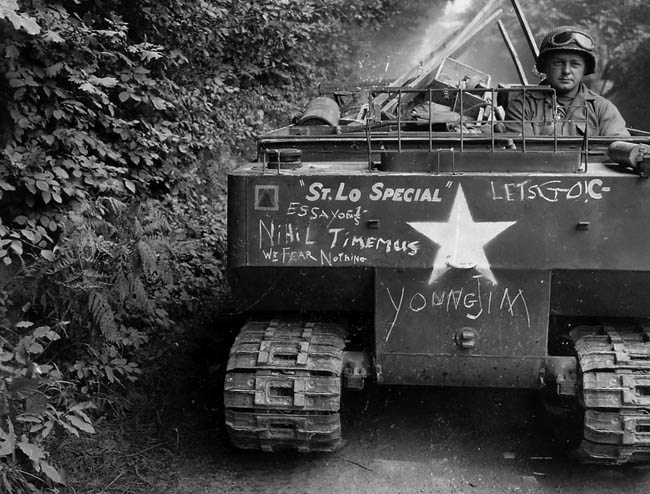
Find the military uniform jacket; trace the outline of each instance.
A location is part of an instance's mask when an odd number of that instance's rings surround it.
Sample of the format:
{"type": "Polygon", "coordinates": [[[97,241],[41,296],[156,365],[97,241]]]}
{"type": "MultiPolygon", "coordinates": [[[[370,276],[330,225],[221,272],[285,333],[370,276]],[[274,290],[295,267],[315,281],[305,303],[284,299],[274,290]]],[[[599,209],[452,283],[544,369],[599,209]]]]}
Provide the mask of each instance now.
{"type": "Polygon", "coordinates": [[[528,136],[554,135],[553,124],[557,125],[557,136],[584,136],[586,123],[589,136],[629,136],[624,119],[614,104],[607,99],[593,92],[581,83],[578,92],[568,107],[556,106],[556,115],[553,114],[553,92],[532,89],[526,92],[525,100],[520,93],[507,104],[505,128],[507,132],[524,133],[528,136]]]}

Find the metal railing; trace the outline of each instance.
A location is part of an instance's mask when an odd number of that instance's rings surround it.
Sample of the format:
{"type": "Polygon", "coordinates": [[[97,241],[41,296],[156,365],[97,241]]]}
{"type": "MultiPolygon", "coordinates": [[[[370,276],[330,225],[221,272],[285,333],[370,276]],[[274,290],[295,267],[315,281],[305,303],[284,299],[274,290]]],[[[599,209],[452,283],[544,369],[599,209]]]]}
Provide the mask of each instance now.
{"type": "MultiPolygon", "coordinates": [[[[368,92],[367,110],[365,114],[365,128],[369,166],[372,166],[372,157],[377,152],[395,152],[384,149],[375,149],[373,142],[381,137],[382,147],[388,137],[395,139],[396,152],[403,153],[405,140],[411,138],[416,134],[406,129],[414,125],[420,133],[417,137],[421,138],[422,126],[426,126],[426,134],[429,152],[439,152],[444,149],[438,145],[444,141],[458,146],[460,152],[464,152],[470,140],[488,142],[491,153],[504,149],[504,144],[511,149],[521,146],[521,152],[526,153],[531,141],[552,139],[552,151],[558,153],[560,137],[567,136],[561,130],[568,125],[585,124],[581,136],[577,131],[569,137],[580,138],[583,167],[586,171],[589,146],[588,123],[588,105],[565,108],[565,115],[560,115],[562,108],[558,103],[555,90],[547,86],[522,86],[510,88],[436,88],[418,89],[387,87],[376,87],[368,92]],[[543,109],[543,114],[527,120],[526,115],[529,98],[540,97],[545,101],[533,104],[543,109]],[[448,115],[458,119],[445,122],[435,118],[435,107],[440,108],[440,102],[445,102],[449,108],[448,115]],[[515,100],[521,100],[521,114],[519,119],[508,119],[507,106],[515,100]],[[392,101],[393,113],[382,112],[382,107],[375,107],[374,102],[376,98],[392,101]],[[419,106],[428,109],[428,119],[413,117],[413,110],[419,106]],[[501,97],[506,102],[505,115],[498,115],[501,97]],[[545,127],[551,127],[550,132],[537,133],[532,130],[536,127],[541,130],[545,127]]],[[[453,146],[446,150],[456,150],[453,146]]]]}

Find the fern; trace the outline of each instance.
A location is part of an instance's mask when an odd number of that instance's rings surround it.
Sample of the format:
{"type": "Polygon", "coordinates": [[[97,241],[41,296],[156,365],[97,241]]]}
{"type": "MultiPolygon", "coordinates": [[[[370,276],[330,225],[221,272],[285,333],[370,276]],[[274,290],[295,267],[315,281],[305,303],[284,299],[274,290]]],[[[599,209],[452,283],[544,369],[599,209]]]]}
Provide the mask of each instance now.
{"type": "Polygon", "coordinates": [[[163,212],[158,209],[153,208],[149,208],[149,210],[145,216],[146,223],[144,226],[144,233],[148,236],[156,236],[156,234],[168,234],[171,230],[169,222],[163,212]]]}
{"type": "Polygon", "coordinates": [[[117,216],[123,213],[127,210],[127,204],[113,197],[108,196],[99,198],[96,202],[97,206],[107,212],[115,216],[117,216]]]}
{"type": "Polygon", "coordinates": [[[206,168],[205,172],[206,172],[211,193],[223,193],[227,191],[225,185],[227,182],[227,171],[219,160],[213,160],[206,168]]]}
{"type": "Polygon", "coordinates": [[[139,219],[139,218],[135,217],[134,220],[133,229],[132,227],[133,233],[133,238],[136,239],[140,239],[144,234],[144,227],[143,229],[142,224],[139,219]]]}
{"type": "Polygon", "coordinates": [[[145,240],[140,240],[137,244],[137,249],[140,257],[141,267],[146,277],[154,277],[157,272],[157,263],[156,254],[152,247],[145,240]]]}
{"type": "Polygon", "coordinates": [[[137,306],[141,309],[146,313],[152,313],[152,304],[146,289],[139,276],[133,276],[130,280],[130,284],[131,294],[137,306]]]}
{"type": "Polygon", "coordinates": [[[124,304],[127,299],[131,294],[130,284],[129,281],[123,272],[119,272],[116,277],[113,284],[114,292],[116,293],[118,300],[120,304],[124,304]]]}
{"type": "Polygon", "coordinates": [[[114,343],[118,341],[118,329],[115,319],[115,315],[104,293],[102,292],[91,292],[89,298],[88,308],[94,322],[99,329],[103,337],[108,341],[114,343]]]}
{"type": "Polygon", "coordinates": [[[168,257],[164,257],[159,259],[158,266],[158,273],[160,280],[164,285],[169,286],[174,283],[174,273],[173,268],[168,257]]]}

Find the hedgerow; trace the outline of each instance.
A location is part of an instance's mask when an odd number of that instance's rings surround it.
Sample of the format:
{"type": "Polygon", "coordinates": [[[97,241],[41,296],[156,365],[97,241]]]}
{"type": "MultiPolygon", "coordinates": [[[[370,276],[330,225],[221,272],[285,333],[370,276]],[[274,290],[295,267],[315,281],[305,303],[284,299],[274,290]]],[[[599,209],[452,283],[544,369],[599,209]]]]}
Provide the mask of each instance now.
{"type": "Polygon", "coordinates": [[[156,363],[184,329],[182,321],[203,314],[208,325],[215,301],[225,298],[225,173],[239,155],[254,150],[252,136],[279,121],[286,122],[315,91],[311,82],[351,70],[351,53],[361,33],[352,28],[376,26],[389,1],[297,0],[251,1],[119,0],[90,1],[1,0],[0,5],[0,295],[0,490],[7,493],[59,491],[67,480],[52,451],[63,437],[94,433],[97,416],[118,412],[129,384],[160,366],[156,363]]]}

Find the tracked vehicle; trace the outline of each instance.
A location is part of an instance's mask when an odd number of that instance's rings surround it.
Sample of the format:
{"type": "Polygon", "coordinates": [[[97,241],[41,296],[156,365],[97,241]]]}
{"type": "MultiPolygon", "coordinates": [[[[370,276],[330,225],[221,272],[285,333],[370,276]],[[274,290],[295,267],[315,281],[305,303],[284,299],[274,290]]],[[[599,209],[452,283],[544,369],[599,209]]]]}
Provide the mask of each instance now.
{"type": "Polygon", "coordinates": [[[496,108],[530,86],[493,88],[483,74],[447,56],[435,62],[435,70],[422,85],[327,87],[295,123],[259,138],[259,158],[229,175],[229,266],[234,299],[250,316],[232,346],[224,388],[227,426],[233,444],[242,448],[267,450],[334,451],[342,445],[340,414],[342,389],[361,389],[369,379],[377,384],[520,388],[541,390],[583,420],[576,453],[586,462],[614,464],[650,461],[650,248],[650,138],[639,134],[629,138],[537,136],[501,132],[496,108]]]}

